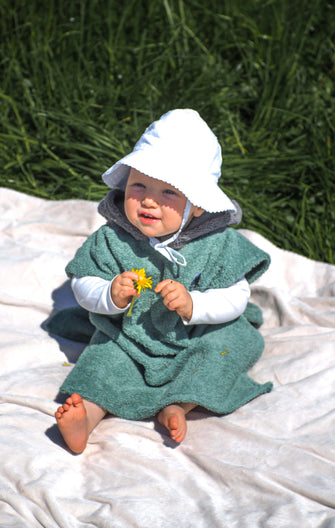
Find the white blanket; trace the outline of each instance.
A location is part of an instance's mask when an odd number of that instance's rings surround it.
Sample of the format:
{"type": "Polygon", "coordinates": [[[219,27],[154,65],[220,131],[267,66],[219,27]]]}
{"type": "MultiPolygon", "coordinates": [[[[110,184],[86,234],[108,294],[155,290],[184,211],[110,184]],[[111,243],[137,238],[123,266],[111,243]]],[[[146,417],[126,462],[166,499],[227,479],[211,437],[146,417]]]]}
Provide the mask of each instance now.
{"type": "Polygon", "coordinates": [[[1,332],[0,411],[0,527],[5,528],[73,528],[103,527],[122,528],[155,528],[173,526],[180,528],[244,527],[331,528],[335,523],[335,266],[319,263],[279,249],[255,232],[243,231],[255,244],[269,252],[272,258],[270,270],[253,285],[252,300],[262,307],[265,320],[262,330],[266,343],[265,352],[250,374],[259,382],[274,381],[274,391],[256,399],[230,415],[218,417],[198,409],[189,414],[187,438],[177,448],[155,419],[135,422],[109,417],[103,420],[92,434],[86,451],[76,457],[66,449],[55,425],[54,415],[58,388],[82,349],[80,345],[50,337],[41,327],[53,309],[68,306],[74,302],[63,268],[87,236],[104,222],[96,211],[96,203],[81,201],[46,201],[5,189],[0,189],[1,248],[0,301],[1,332]]]}

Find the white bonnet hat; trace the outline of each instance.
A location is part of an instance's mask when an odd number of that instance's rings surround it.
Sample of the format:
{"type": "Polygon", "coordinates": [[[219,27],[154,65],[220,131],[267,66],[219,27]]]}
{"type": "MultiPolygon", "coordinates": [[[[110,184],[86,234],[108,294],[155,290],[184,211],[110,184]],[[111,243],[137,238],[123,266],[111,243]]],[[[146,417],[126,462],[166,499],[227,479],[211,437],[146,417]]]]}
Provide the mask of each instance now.
{"type": "Polygon", "coordinates": [[[102,178],[109,187],[118,187],[124,190],[131,167],[153,178],[166,182],[181,191],[188,199],[194,205],[212,213],[231,210],[236,211],[234,204],[219,187],[218,183],[221,173],[221,148],[215,135],[196,111],[189,109],[175,109],[165,114],[147,128],[135,146],[132,152],[117,162],[103,174],[102,178]]]}

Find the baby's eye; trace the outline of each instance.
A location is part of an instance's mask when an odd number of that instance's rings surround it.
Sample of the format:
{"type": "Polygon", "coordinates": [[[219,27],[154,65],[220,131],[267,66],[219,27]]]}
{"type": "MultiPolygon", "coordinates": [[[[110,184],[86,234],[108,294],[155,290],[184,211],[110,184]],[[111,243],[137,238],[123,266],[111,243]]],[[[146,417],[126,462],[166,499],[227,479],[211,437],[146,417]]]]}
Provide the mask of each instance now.
{"type": "Polygon", "coordinates": [[[175,191],[174,191],[170,189],[166,189],[165,191],[164,189],[164,193],[168,194],[169,195],[174,195],[176,194],[175,191]]]}
{"type": "Polygon", "coordinates": [[[133,187],[141,188],[145,188],[145,185],[139,182],[135,182],[133,185],[133,187]]]}

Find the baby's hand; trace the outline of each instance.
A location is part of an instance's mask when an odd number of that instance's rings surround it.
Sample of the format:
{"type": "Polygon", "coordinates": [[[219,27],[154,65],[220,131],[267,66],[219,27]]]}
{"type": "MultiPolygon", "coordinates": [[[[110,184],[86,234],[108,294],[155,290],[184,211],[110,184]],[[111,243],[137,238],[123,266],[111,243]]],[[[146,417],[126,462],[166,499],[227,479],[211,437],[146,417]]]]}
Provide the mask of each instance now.
{"type": "Polygon", "coordinates": [[[112,299],[115,305],[120,308],[124,308],[130,303],[133,296],[139,297],[139,296],[133,282],[138,280],[138,276],[135,272],[126,271],[121,274],[115,277],[112,283],[111,292],[112,299]]]}
{"type": "Polygon", "coordinates": [[[193,304],[192,297],[183,285],[179,282],[167,279],[157,284],[154,290],[157,293],[161,293],[163,300],[164,304],[168,309],[172,311],[176,311],[180,316],[190,320],[192,316],[193,310],[193,304]]]}

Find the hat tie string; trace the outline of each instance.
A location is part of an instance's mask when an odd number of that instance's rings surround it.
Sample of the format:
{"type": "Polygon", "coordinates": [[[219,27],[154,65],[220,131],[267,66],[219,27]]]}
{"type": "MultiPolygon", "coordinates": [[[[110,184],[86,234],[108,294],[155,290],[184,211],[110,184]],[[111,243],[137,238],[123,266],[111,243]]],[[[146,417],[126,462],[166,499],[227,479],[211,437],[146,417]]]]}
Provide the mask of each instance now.
{"type": "Polygon", "coordinates": [[[168,246],[176,240],[185,225],[190,213],[191,207],[191,201],[187,200],[184,211],[181,225],[177,233],[176,233],[166,241],[160,242],[157,238],[153,237],[149,237],[149,241],[151,246],[160,253],[166,258],[170,261],[184,267],[188,264],[184,256],[179,252],[168,246]]]}

